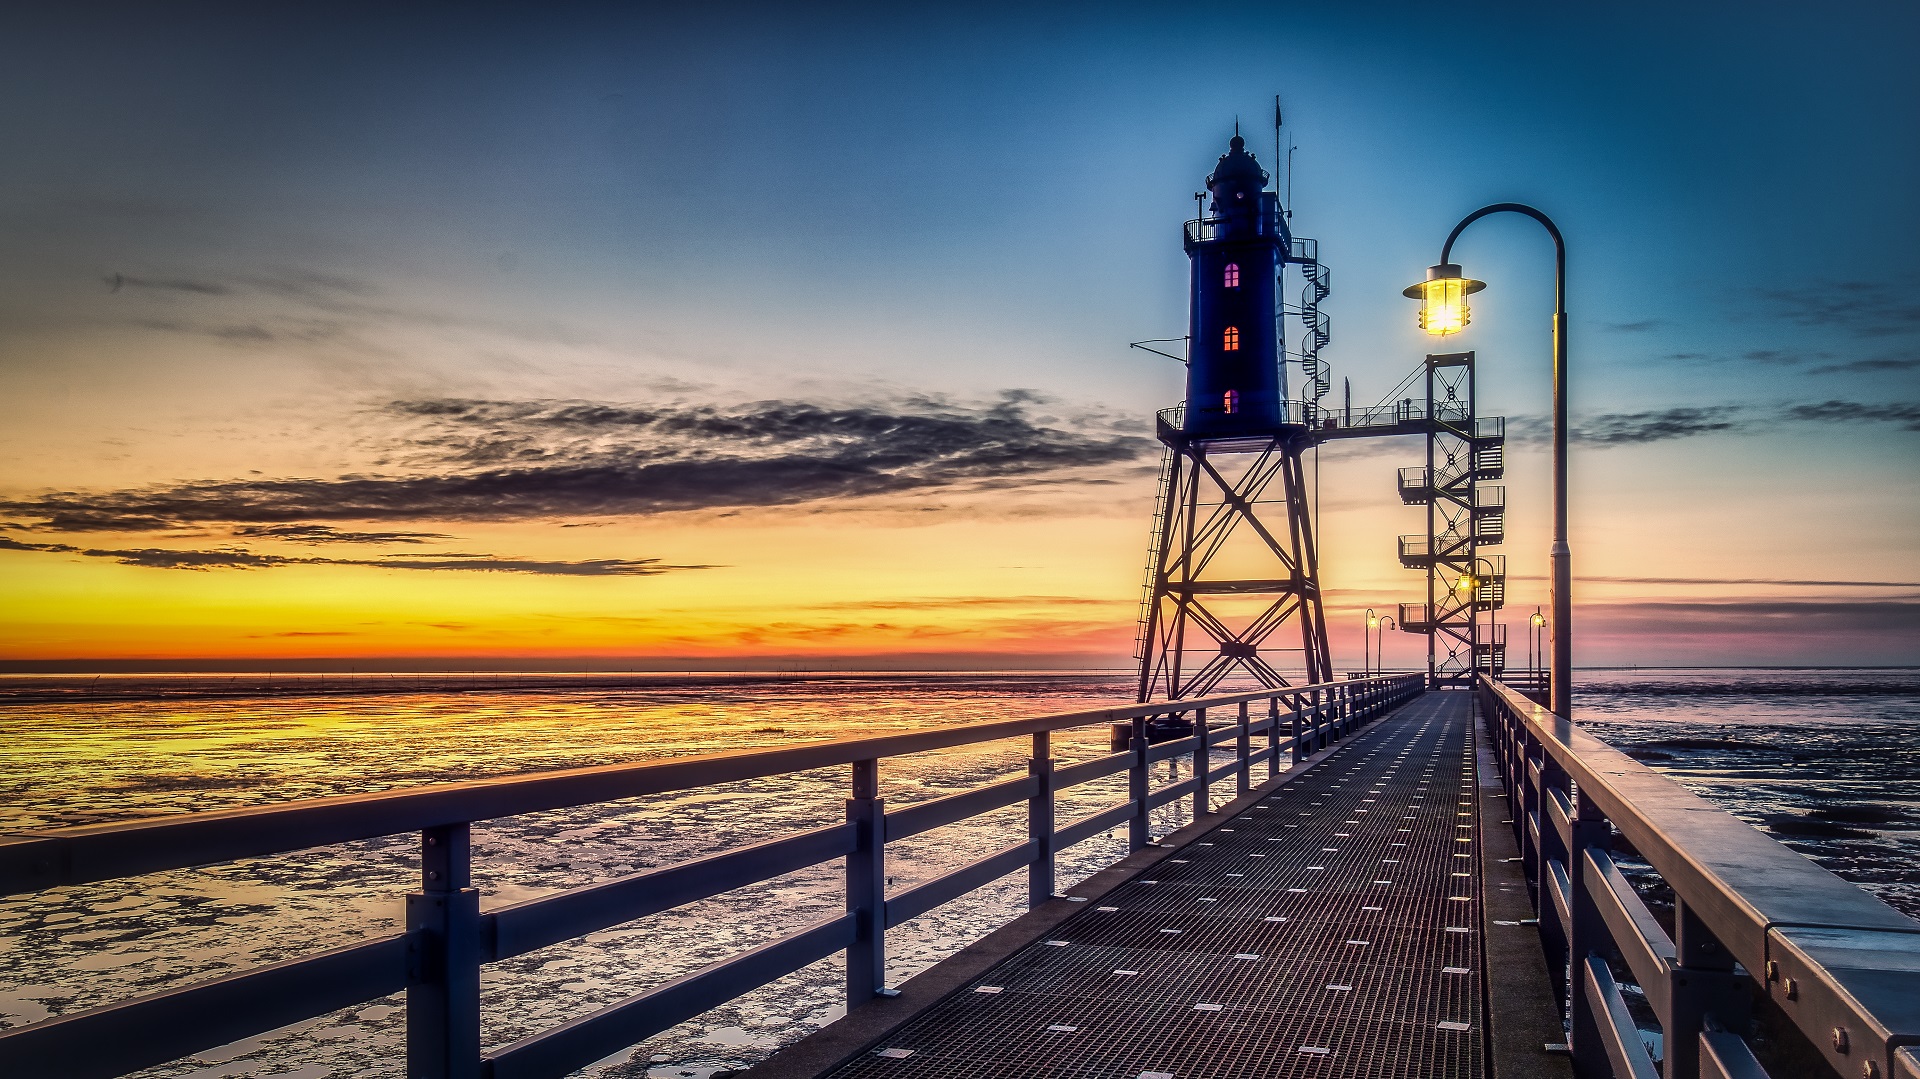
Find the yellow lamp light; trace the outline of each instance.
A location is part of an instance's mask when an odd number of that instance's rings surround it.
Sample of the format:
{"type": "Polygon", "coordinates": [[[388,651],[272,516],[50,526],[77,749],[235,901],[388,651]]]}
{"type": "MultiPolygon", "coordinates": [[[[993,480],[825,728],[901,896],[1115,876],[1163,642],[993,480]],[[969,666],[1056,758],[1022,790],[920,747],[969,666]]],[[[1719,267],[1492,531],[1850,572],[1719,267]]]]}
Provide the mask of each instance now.
{"type": "Polygon", "coordinates": [[[1537,612],[1530,616],[1531,623],[1536,627],[1545,625],[1547,619],[1541,614],[1537,612]]]}
{"type": "Polygon", "coordinates": [[[1403,295],[1421,300],[1419,326],[1430,335],[1445,336],[1462,331],[1470,323],[1470,311],[1466,297],[1485,288],[1486,283],[1464,278],[1458,264],[1444,263],[1429,267],[1426,280],[1404,290],[1403,295]]]}
{"type": "Polygon", "coordinates": [[[1471,576],[1463,575],[1458,579],[1456,586],[1456,590],[1463,593],[1467,592],[1476,587],[1477,583],[1471,576]]]}

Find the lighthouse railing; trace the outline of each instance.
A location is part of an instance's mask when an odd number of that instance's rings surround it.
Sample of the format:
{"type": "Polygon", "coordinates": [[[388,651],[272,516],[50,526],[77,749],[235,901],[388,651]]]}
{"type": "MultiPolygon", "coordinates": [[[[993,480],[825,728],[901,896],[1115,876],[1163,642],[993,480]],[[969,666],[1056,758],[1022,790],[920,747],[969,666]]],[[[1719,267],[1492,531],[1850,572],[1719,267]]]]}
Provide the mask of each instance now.
{"type": "Polygon", "coordinates": [[[1232,780],[1239,795],[1423,691],[1422,675],[1397,675],[686,758],[566,770],[72,828],[36,830],[0,838],[0,895],[18,895],[406,833],[419,836],[420,888],[406,896],[406,929],[331,950],[0,1031],[0,1075],[85,1079],[126,1074],[404,991],[409,1077],[515,1079],[563,1076],[817,961],[845,953],[847,1002],[857,1007],[885,991],[886,931],[1023,868],[1033,906],[1054,898],[1056,856],[1069,846],[1124,826],[1130,850],[1151,843],[1151,811],[1185,797],[1204,815],[1215,783],[1232,780]],[[844,822],[483,911],[473,872],[473,823],[521,814],[663,795],[832,767],[850,769],[844,822]],[[843,861],[844,912],[547,1030],[483,1051],[480,1007],[483,966],[837,859],[843,861]],[[882,796],[882,763],[889,758],[1012,738],[1031,740],[1026,774],[890,810],[882,796]],[[1025,802],[1026,834],[993,854],[898,892],[887,891],[887,844],[1025,802]],[[1060,731],[1117,724],[1126,729],[1125,749],[1062,766],[1053,759],[1051,738],[1060,731]],[[1062,823],[1054,819],[1060,791],[1125,772],[1126,798],[1106,809],[1062,823]],[[1190,716],[1192,734],[1156,742],[1149,720],[1190,716]],[[1186,778],[1155,785],[1153,764],[1185,759],[1194,765],[1186,778]]]}

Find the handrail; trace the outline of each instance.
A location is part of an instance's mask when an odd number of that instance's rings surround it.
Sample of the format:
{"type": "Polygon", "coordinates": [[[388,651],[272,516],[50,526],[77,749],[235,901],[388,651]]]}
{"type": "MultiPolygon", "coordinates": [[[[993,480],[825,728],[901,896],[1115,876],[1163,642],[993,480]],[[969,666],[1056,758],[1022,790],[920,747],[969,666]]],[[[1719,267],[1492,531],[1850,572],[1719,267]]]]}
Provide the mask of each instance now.
{"type": "Polygon", "coordinates": [[[1032,905],[1054,897],[1055,857],[1064,848],[1124,824],[1130,850],[1150,843],[1150,810],[1185,796],[1204,815],[1212,782],[1233,777],[1244,794],[1259,763],[1277,777],[1283,752],[1301,760],[1423,691],[1423,677],[1415,673],[661,761],[568,770],[74,828],[37,830],[0,843],[0,895],[98,881],[418,830],[422,886],[407,895],[405,932],[1,1031],[0,1075],[76,1079],[122,1075],[392,993],[407,992],[408,1075],[416,1079],[558,1077],[834,953],[845,952],[849,1008],[882,993],[887,929],[1025,867],[1032,905]],[[852,787],[845,822],[484,911],[472,881],[471,823],[480,820],[811,770],[850,764],[852,787]],[[483,1055],[480,1038],[480,967],[837,858],[845,861],[846,913],[483,1055]],[[1033,739],[1027,774],[889,811],[879,794],[882,758],[1023,736],[1033,739]],[[886,842],[1024,801],[1029,805],[1025,838],[982,859],[888,896],[886,842]],[[1132,728],[1127,750],[1055,769],[1049,748],[1052,731],[1124,721],[1132,728]],[[1057,827],[1054,817],[1057,792],[1121,772],[1129,773],[1125,800],[1057,827]],[[1191,714],[1193,735],[1150,745],[1147,719],[1191,714]],[[1192,759],[1194,775],[1155,788],[1152,764],[1184,755],[1192,759]],[[1209,725],[1208,711],[1233,713],[1231,723],[1209,725]],[[1230,764],[1211,765],[1220,747],[1234,754],[1230,764]]]}
{"type": "Polygon", "coordinates": [[[1658,1016],[1666,1045],[1665,1079],[1722,1074],[1767,1075],[1752,1050],[1737,1033],[1746,1030],[1751,996],[1768,997],[1841,1076],[1895,1076],[1901,1046],[1920,1044],[1920,924],[1496,680],[1478,678],[1494,754],[1500,763],[1549,961],[1564,974],[1557,984],[1571,987],[1571,1049],[1581,1074],[1652,1075],[1653,1069],[1621,1002],[1605,958],[1617,950],[1658,1016]],[[1615,832],[1675,893],[1674,932],[1670,938],[1617,870],[1608,851],[1615,832]]]}

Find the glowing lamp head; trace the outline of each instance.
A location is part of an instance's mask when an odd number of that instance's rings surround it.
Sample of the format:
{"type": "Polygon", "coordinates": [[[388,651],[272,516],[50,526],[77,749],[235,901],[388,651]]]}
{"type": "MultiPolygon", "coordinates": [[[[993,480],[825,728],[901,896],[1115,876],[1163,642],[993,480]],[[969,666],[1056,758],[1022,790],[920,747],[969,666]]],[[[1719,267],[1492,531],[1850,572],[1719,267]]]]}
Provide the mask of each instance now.
{"type": "Polygon", "coordinates": [[[1378,618],[1370,617],[1367,620],[1367,626],[1370,628],[1376,627],[1380,624],[1378,618]]]}
{"type": "Polygon", "coordinates": [[[1485,288],[1486,283],[1464,278],[1458,264],[1444,263],[1429,267],[1426,280],[1404,290],[1403,294],[1421,301],[1419,325],[1426,333],[1436,336],[1445,336],[1462,331],[1470,323],[1470,311],[1466,297],[1485,288]]]}
{"type": "Polygon", "coordinates": [[[1478,584],[1471,576],[1463,575],[1458,578],[1456,585],[1456,591],[1463,593],[1469,592],[1478,584]]]}
{"type": "Polygon", "coordinates": [[[1546,618],[1541,614],[1537,612],[1530,616],[1530,622],[1536,627],[1543,626],[1546,622],[1546,618]]]}

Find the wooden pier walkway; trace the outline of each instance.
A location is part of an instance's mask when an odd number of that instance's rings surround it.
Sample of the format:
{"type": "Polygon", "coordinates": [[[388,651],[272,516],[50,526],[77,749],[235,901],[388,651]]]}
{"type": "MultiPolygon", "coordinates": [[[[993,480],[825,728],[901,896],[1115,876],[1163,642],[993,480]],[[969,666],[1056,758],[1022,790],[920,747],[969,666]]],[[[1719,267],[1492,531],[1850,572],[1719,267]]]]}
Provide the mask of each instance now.
{"type": "Polygon", "coordinates": [[[1109,1079],[1228,1079],[1232,1077],[1470,1077],[1484,1074],[1479,881],[1470,693],[1429,693],[1359,734],[1325,760],[1099,899],[831,1073],[849,1079],[925,1079],[1058,1076],[1109,1079]]]}

